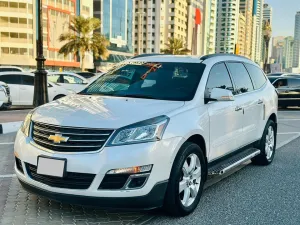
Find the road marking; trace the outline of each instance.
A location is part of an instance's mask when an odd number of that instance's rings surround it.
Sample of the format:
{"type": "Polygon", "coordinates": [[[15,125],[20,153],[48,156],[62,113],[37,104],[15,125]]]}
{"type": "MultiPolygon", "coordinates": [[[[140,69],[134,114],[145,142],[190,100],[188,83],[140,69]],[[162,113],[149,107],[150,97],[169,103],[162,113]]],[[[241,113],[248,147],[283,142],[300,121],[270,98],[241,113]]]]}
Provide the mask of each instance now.
{"type": "Polygon", "coordinates": [[[277,149],[282,147],[286,145],[292,141],[298,138],[299,136],[300,138],[300,133],[297,134],[290,138],[284,141],[279,144],[278,143],[277,149]]]}
{"type": "Polygon", "coordinates": [[[282,133],[277,133],[279,134],[283,134],[281,135],[288,134],[300,134],[300,132],[286,132],[282,133]]]}
{"type": "Polygon", "coordinates": [[[5,175],[0,175],[0,178],[7,178],[16,177],[16,174],[9,174],[5,175]]]}
{"type": "Polygon", "coordinates": [[[300,121],[300,119],[279,119],[279,121],[300,121]]]}
{"type": "Polygon", "coordinates": [[[11,145],[15,143],[13,142],[9,142],[5,143],[0,143],[0,145],[11,145]]]}

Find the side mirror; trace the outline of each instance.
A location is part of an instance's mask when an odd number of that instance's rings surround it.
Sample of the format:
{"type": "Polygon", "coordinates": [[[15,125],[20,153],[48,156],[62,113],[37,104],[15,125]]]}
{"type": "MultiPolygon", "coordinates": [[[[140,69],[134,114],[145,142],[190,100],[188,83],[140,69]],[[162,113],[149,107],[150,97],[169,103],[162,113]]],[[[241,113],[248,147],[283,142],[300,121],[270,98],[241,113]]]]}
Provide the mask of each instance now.
{"type": "Polygon", "coordinates": [[[232,91],[224,89],[218,88],[213,88],[210,95],[210,101],[234,101],[234,96],[232,92],[232,91]]]}

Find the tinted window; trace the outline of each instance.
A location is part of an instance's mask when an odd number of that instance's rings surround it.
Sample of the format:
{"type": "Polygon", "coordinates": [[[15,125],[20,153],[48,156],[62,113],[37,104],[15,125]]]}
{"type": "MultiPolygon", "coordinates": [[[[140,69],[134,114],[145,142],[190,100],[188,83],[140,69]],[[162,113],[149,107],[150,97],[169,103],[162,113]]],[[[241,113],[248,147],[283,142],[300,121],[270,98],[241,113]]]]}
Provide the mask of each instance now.
{"type": "Polygon", "coordinates": [[[273,87],[279,88],[283,87],[287,87],[287,79],[278,79],[273,85],[275,86],[273,87]]]}
{"type": "Polygon", "coordinates": [[[158,62],[125,62],[120,64],[105,74],[101,76],[84,90],[81,94],[99,95],[131,97],[136,98],[143,98],[167,100],[182,101],[192,100],[196,91],[203,72],[205,68],[205,64],[195,63],[184,63],[158,62]]]}
{"type": "Polygon", "coordinates": [[[269,81],[272,83],[279,78],[277,77],[268,77],[269,81]]]}
{"type": "Polygon", "coordinates": [[[300,87],[300,79],[288,79],[288,87],[300,87]]]}
{"type": "Polygon", "coordinates": [[[8,75],[4,75],[0,76],[0,81],[4,82],[8,84],[21,84],[21,76],[19,75],[15,75],[12,74],[8,75]]]}
{"type": "Polygon", "coordinates": [[[254,88],[257,89],[261,88],[266,82],[266,78],[261,69],[256,66],[249,64],[245,64],[246,67],[249,73],[254,84],[254,88]]]}
{"type": "Polygon", "coordinates": [[[233,87],[229,74],[226,67],[224,63],[214,65],[210,72],[206,87],[205,96],[207,98],[211,97],[210,96],[211,90],[214,88],[218,88],[227,89],[232,91],[234,90],[233,87]]]}
{"type": "Polygon", "coordinates": [[[236,86],[236,90],[235,94],[239,94],[248,92],[253,90],[253,87],[252,82],[248,73],[246,69],[242,63],[227,63],[228,66],[231,73],[236,86]]]}
{"type": "Polygon", "coordinates": [[[28,85],[33,86],[34,84],[34,77],[33,76],[23,75],[21,76],[22,80],[22,84],[24,85],[28,85]]]}
{"type": "Polygon", "coordinates": [[[23,72],[19,69],[15,68],[0,68],[0,72],[9,72],[13,71],[16,72],[23,72]]]}
{"type": "Polygon", "coordinates": [[[87,79],[91,78],[91,77],[95,76],[95,74],[86,72],[77,72],[77,74],[87,79]]]}

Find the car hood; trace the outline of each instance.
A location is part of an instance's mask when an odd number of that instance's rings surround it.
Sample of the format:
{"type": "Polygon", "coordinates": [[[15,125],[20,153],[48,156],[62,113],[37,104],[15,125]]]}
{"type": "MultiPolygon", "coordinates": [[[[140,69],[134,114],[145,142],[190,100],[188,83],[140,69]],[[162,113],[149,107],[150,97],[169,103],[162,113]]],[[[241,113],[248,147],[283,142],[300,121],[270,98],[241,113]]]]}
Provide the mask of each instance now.
{"type": "Polygon", "coordinates": [[[65,97],[37,108],[33,115],[32,120],[45,123],[62,126],[81,127],[116,129],[137,122],[158,116],[165,115],[169,112],[183,106],[185,102],[175,101],[169,101],[145,99],[118,97],[98,96],[74,95],[65,97]]]}

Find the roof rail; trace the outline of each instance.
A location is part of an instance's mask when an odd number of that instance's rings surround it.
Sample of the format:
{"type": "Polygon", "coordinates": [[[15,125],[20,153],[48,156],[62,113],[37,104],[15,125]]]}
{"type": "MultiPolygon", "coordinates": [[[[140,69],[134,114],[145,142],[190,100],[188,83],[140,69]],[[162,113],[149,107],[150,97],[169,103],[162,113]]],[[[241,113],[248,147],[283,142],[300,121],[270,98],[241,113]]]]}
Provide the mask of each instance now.
{"type": "Polygon", "coordinates": [[[211,58],[222,56],[232,56],[241,58],[250,60],[249,58],[239,55],[227,53],[215,53],[217,54],[213,54],[205,55],[201,57],[200,56],[200,60],[205,60],[211,58]]]}
{"type": "Polygon", "coordinates": [[[139,58],[151,56],[161,55],[165,55],[166,54],[156,53],[148,53],[150,54],[145,53],[147,54],[142,54],[135,56],[134,55],[131,59],[139,58]]]}

